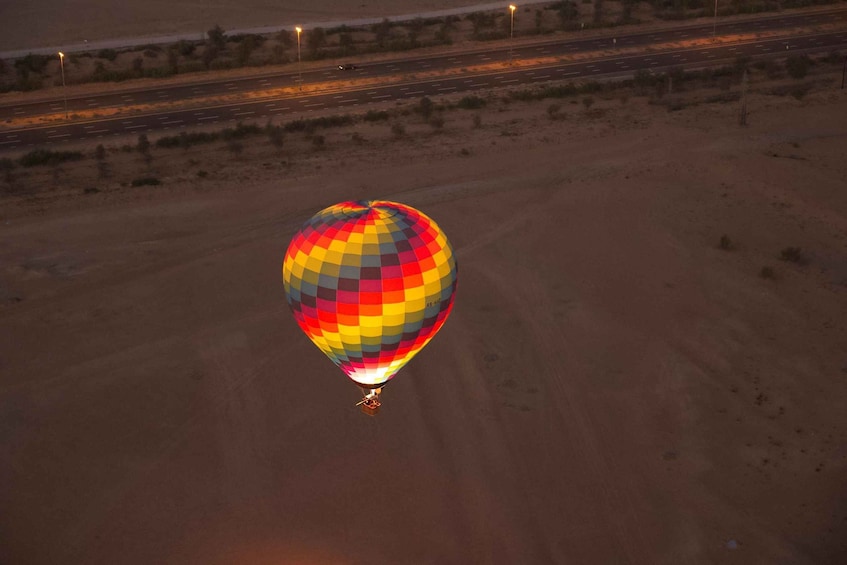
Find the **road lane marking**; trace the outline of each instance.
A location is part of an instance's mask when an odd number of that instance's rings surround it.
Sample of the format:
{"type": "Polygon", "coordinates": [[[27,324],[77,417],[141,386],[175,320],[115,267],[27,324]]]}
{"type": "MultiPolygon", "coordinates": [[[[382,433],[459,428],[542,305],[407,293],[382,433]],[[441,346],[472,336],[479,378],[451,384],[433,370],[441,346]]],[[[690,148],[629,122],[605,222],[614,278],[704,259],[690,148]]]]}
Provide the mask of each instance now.
{"type": "Polygon", "coordinates": [[[204,120],[217,119],[220,117],[218,116],[205,116],[203,117],[199,117],[198,120],[204,120]]]}

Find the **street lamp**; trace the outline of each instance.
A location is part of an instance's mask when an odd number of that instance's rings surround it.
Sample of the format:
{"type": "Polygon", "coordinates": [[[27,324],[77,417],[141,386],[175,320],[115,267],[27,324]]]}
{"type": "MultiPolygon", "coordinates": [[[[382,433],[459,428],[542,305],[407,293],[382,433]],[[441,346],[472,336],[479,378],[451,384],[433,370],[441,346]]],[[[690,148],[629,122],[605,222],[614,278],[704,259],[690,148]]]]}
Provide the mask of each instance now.
{"type": "Polygon", "coordinates": [[[713,42],[716,41],[716,22],[717,14],[718,0],[715,0],[714,16],[713,21],[713,42]]]}
{"type": "Polygon", "coordinates": [[[301,52],[300,42],[300,38],[302,30],[300,26],[295,27],[297,35],[298,60],[298,77],[299,89],[302,90],[301,52]]]}
{"type": "Polygon", "coordinates": [[[62,75],[63,96],[64,106],[66,119],[69,119],[68,113],[66,91],[66,86],[65,81],[63,61],[65,56],[63,52],[58,52],[60,59],[61,77],[62,75]]]}
{"type": "Polygon", "coordinates": [[[513,38],[514,18],[514,14],[516,9],[516,5],[510,3],[509,7],[510,11],[510,39],[509,60],[509,64],[512,65],[513,61],[513,38]]]}

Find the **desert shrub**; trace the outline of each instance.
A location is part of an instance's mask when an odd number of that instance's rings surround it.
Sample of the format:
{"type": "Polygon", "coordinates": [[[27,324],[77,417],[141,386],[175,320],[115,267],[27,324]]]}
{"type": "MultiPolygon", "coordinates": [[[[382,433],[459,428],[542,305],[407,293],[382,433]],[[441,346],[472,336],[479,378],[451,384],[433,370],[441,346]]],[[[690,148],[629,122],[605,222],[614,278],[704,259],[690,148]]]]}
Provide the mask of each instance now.
{"type": "Polygon", "coordinates": [[[764,66],[763,70],[765,71],[766,75],[769,79],[776,79],[781,77],[783,69],[782,65],[778,61],[772,60],[768,60],[764,62],[764,66]]]}
{"type": "Polygon", "coordinates": [[[466,96],[459,100],[457,107],[464,109],[478,109],[484,107],[486,104],[486,100],[478,96],[466,96]]]}
{"type": "Polygon", "coordinates": [[[786,61],[786,66],[789,76],[797,80],[804,78],[807,74],[812,60],[806,55],[790,55],[786,61]]]}
{"type": "Polygon", "coordinates": [[[799,247],[786,247],[781,251],[780,255],[780,259],[784,261],[791,262],[796,264],[803,265],[807,263],[808,261],[801,248],[799,247]]]}
{"type": "Polygon", "coordinates": [[[476,113],[473,117],[473,127],[476,128],[480,128],[482,124],[482,120],[480,115],[476,113]]]}
{"type": "Polygon", "coordinates": [[[369,122],[373,122],[385,120],[389,120],[389,114],[387,111],[383,111],[369,110],[364,116],[364,120],[369,122]]]}
{"type": "Polygon", "coordinates": [[[734,242],[725,234],[720,237],[719,243],[719,248],[726,251],[733,250],[735,246],[734,242]]]}
{"type": "Polygon", "coordinates": [[[153,186],[160,185],[161,181],[155,177],[142,177],[131,180],[131,187],[148,186],[153,186]]]}
{"type": "Polygon", "coordinates": [[[208,176],[208,172],[204,170],[200,170],[196,173],[199,178],[205,178],[208,176]]]}
{"type": "Polygon", "coordinates": [[[16,166],[15,162],[9,158],[0,158],[0,171],[3,171],[3,177],[5,182],[10,185],[13,183],[14,177],[13,172],[16,166]]]}
{"type": "Polygon", "coordinates": [[[759,276],[764,279],[775,280],[777,279],[774,269],[768,266],[763,266],[759,273],[759,276]]]}
{"type": "Polygon", "coordinates": [[[106,48],[107,49],[102,49],[97,52],[97,57],[103,59],[113,62],[117,57],[118,53],[114,49],[106,48]]]}
{"type": "Polygon", "coordinates": [[[640,69],[634,73],[633,80],[636,86],[644,88],[654,85],[661,78],[656,75],[650,71],[645,69],[640,69]]]}
{"type": "Polygon", "coordinates": [[[334,115],[308,119],[299,119],[286,123],[283,127],[286,132],[304,131],[309,132],[313,131],[317,128],[339,127],[353,124],[355,120],[351,115],[334,115]]]}
{"type": "Polygon", "coordinates": [[[225,140],[238,139],[242,139],[246,137],[262,133],[262,128],[256,124],[246,124],[238,123],[235,128],[225,128],[221,133],[221,137],[225,140]]]}
{"type": "Polygon", "coordinates": [[[587,111],[594,104],[594,100],[593,97],[587,97],[583,98],[582,102],[586,109],[587,111]]]}
{"type": "Polygon", "coordinates": [[[323,149],[325,145],[325,137],[322,135],[314,135],[312,138],[312,144],[315,149],[323,149]]]}
{"type": "Polygon", "coordinates": [[[220,133],[216,132],[183,132],[176,136],[168,136],[160,138],[156,141],[156,146],[164,148],[181,147],[186,148],[193,145],[215,142],[220,138],[220,133]]]}
{"type": "Polygon", "coordinates": [[[269,124],[265,129],[270,141],[275,147],[280,148],[284,145],[285,137],[285,133],[283,127],[271,125],[269,124]]]}
{"type": "Polygon", "coordinates": [[[18,162],[22,166],[27,168],[40,165],[54,165],[69,161],[77,161],[83,159],[83,153],[79,151],[55,151],[43,149],[36,149],[20,157],[18,162]]]}
{"type": "Polygon", "coordinates": [[[194,42],[186,40],[180,40],[173,45],[172,49],[177,52],[181,55],[187,57],[191,55],[195,52],[196,48],[196,44],[194,42]]]}
{"type": "Polygon", "coordinates": [[[225,49],[225,45],[227,40],[227,37],[224,30],[219,26],[221,25],[216,25],[215,27],[207,31],[207,35],[209,44],[213,46],[219,50],[225,49]]]}
{"type": "Polygon", "coordinates": [[[431,116],[434,109],[434,104],[429,97],[423,96],[420,101],[418,105],[414,110],[421,115],[425,122],[428,121],[431,116]]]}
{"type": "Polygon", "coordinates": [[[394,137],[399,139],[405,135],[405,127],[399,122],[394,122],[391,127],[391,131],[394,137]]]}
{"type": "Polygon", "coordinates": [[[434,130],[438,130],[442,129],[445,123],[445,119],[442,115],[438,114],[433,116],[429,120],[429,124],[434,130]]]}

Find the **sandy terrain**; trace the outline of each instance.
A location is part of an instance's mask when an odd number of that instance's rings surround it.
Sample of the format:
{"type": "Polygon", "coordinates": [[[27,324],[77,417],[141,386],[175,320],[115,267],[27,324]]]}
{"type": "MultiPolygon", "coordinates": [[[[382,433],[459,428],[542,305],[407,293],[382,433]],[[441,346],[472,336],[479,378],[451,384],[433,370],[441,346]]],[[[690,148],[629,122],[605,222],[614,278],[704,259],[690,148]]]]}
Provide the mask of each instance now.
{"type": "MultiPolygon", "coordinates": [[[[703,105],[672,113],[635,99],[597,104],[608,113],[598,119],[564,101],[565,121],[548,120],[545,102],[484,110],[482,128],[472,128],[469,113],[450,117],[442,133],[409,126],[406,140],[391,142],[385,123],[365,130],[363,146],[328,131],[325,152],[290,139],[282,157],[252,146],[237,160],[223,148],[171,152],[173,161],[207,158],[220,166],[202,183],[190,167],[166,177],[164,185],[39,201],[7,201],[0,216],[0,374],[0,562],[22,564],[85,563],[324,563],[837,564],[847,560],[847,411],[847,97],[832,89],[803,99],[754,97],[749,128],[737,127],[734,105],[703,105]],[[373,419],[356,410],[357,389],[300,333],[285,303],[280,270],[284,250],[297,225],[326,205],[349,198],[392,198],[421,208],[441,225],[457,249],[460,283],[454,312],[440,334],[385,390],[383,412],[373,419]],[[800,246],[810,261],[804,267],[777,259],[786,246],[800,246]],[[733,252],[717,248],[722,233],[736,242],[733,252]],[[760,278],[761,267],[772,266],[778,280],[760,278]]],[[[67,189],[79,193],[87,181],[77,180],[67,189]]],[[[165,168],[161,152],[151,166],[165,168]]]]}
{"type": "Polygon", "coordinates": [[[155,0],[116,2],[109,0],[80,0],[70,3],[59,0],[28,0],[24,2],[0,2],[0,22],[4,22],[4,32],[0,37],[0,51],[36,47],[56,46],[101,40],[197,33],[198,38],[217,24],[227,29],[241,29],[268,26],[340,21],[429,12],[491,2],[468,0],[312,0],[308,2],[287,0],[248,0],[237,2],[226,0],[185,1],[155,0]]]}

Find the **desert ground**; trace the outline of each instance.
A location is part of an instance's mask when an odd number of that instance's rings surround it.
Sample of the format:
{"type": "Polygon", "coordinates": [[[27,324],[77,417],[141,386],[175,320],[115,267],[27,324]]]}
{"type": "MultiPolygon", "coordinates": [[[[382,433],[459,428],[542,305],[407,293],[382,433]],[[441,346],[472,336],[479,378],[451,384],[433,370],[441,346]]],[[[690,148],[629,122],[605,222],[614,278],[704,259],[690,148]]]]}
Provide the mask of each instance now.
{"type": "Polygon", "coordinates": [[[291,135],[282,149],[249,143],[238,153],[221,146],[159,151],[145,164],[137,153],[109,153],[113,176],[100,181],[92,159],[44,173],[43,190],[6,195],[0,213],[0,563],[238,564],[322,563],[838,564],[847,561],[847,196],[847,96],[831,84],[802,98],[752,95],[748,127],[738,126],[738,103],[696,105],[674,112],[639,98],[568,104],[553,115],[546,102],[491,104],[477,113],[450,114],[438,131],[409,117],[403,138],[392,139],[388,123],[358,124],[355,131],[327,132],[323,146],[291,135]],[[281,279],[281,260],[293,232],[317,210],[346,199],[392,199],[418,207],[438,222],[455,246],[460,271],[455,310],[440,333],[385,389],[381,413],[371,418],[354,407],[359,391],[301,333],[287,307],[281,279]],[[116,178],[152,170],[164,184],[131,188],[116,178]],[[802,262],[780,260],[786,247],[801,247],[802,262]]]}
{"type": "Polygon", "coordinates": [[[199,38],[218,23],[226,29],[243,29],[277,25],[281,26],[362,19],[430,12],[488,3],[474,0],[327,0],[293,1],[245,0],[238,2],[223,0],[186,1],[154,0],[119,2],[108,0],[78,0],[70,4],[61,0],[28,0],[24,2],[0,2],[0,21],[16,25],[5,25],[0,40],[0,51],[56,46],[122,38],[137,38],[196,33],[199,38]]]}

